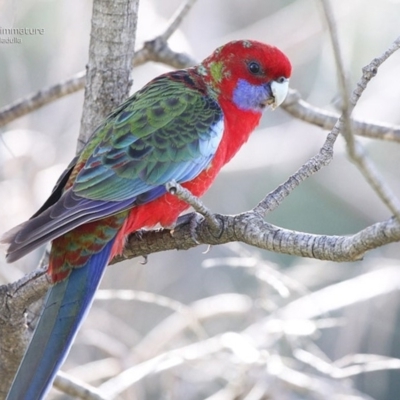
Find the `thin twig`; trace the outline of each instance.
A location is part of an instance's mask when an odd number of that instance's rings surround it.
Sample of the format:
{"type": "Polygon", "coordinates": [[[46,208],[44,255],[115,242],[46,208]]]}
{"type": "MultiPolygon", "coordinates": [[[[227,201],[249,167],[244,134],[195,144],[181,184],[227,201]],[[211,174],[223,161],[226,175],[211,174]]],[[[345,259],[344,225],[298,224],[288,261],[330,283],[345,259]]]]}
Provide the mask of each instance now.
{"type": "Polygon", "coordinates": [[[77,379],[59,370],[54,382],[54,387],[58,389],[64,393],[77,399],[88,400],[108,400],[110,397],[104,397],[100,391],[84,382],[77,379]]]}
{"type": "Polygon", "coordinates": [[[173,51],[169,46],[168,42],[166,41],[160,36],[153,40],[149,41],[145,43],[143,48],[140,50],[141,54],[137,54],[146,61],[144,62],[150,61],[162,63],[176,69],[185,68],[192,66],[196,64],[196,60],[188,55],[187,54],[173,51]]]}
{"type": "Polygon", "coordinates": [[[350,117],[355,105],[350,103],[350,87],[340,48],[337,30],[333,14],[329,0],[321,0],[332,44],[338,77],[341,96],[341,101],[343,121],[343,127],[342,131],[346,138],[347,145],[349,149],[349,152],[353,152],[354,146],[354,138],[351,127],[350,117]]]}
{"type": "Polygon", "coordinates": [[[170,37],[177,29],[183,20],[189,12],[194,4],[195,4],[197,0],[185,0],[176,11],[169,22],[167,28],[161,36],[165,42],[166,41],[170,38],[170,37]]]}
{"type": "Polygon", "coordinates": [[[297,171],[284,182],[266,196],[258,205],[253,208],[253,212],[262,216],[278,207],[291,192],[305,180],[325,166],[329,164],[333,158],[333,147],[339,132],[337,123],[332,131],[328,135],[323,146],[321,148],[318,154],[310,159],[297,171]]]}
{"type": "Polygon", "coordinates": [[[400,369],[400,360],[395,358],[384,357],[371,354],[353,354],[354,360],[357,360],[357,355],[359,358],[358,363],[344,367],[339,367],[334,363],[326,361],[312,353],[306,351],[302,349],[296,349],[293,355],[299,360],[312,367],[319,372],[335,379],[343,379],[369,372],[384,370],[400,369]]]}
{"type": "MultiPolygon", "coordinates": [[[[372,188],[382,201],[400,221],[400,201],[381,175],[376,168],[373,163],[366,154],[361,144],[355,140],[352,130],[351,119],[351,114],[370,80],[376,75],[378,66],[377,59],[373,60],[371,64],[376,67],[372,70],[371,68],[363,69],[362,81],[364,80],[363,85],[358,85],[354,91],[353,96],[349,97],[350,91],[342,56],[335,22],[329,0],[321,0],[323,7],[333,48],[338,74],[343,107],[342,114],[343,119],[342,132],[345,138],[347,146],[347,151],[350,158],[356,165],[372,188]]],[[[385,51],[384,56],[385,61],[394,51],[399,50],[400,44],[400,36],[391,47],[392,52],[385,51]]],[[[379,65],[383,62],[382,60],[379,65]]]]}

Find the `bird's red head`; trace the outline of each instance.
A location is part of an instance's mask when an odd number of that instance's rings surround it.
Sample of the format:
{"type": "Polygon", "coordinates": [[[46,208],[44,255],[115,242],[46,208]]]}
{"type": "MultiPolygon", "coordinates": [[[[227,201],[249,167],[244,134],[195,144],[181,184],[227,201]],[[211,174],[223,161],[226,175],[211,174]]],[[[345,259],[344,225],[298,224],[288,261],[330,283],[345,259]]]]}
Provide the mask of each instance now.
{"type": "Polygon", "coordinates": [[[286,96],[288,88],[288,83],[291,73],[291,65],[289,60],[280,50],[273,46],[252,40],[231,41],[216,50],[212,55],[205,59],[199,67],[199,71],[221,100],[233,101],[239,109],[260,112],[267,106],[274,108],[280,105],[286,96]]]}

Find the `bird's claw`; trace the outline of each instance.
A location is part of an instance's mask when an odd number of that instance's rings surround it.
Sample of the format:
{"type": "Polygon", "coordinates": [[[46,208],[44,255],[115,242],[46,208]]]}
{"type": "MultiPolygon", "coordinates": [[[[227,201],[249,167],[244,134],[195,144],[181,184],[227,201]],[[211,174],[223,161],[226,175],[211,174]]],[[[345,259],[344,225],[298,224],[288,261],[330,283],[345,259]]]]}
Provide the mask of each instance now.
{"type": "Polygon", "coordinates": [[[146,231],[147,230],[141,229],[136,231],[135,230],[134,234],[138,240],[142,241],[143,240],[143,236],[146,231]]]}
{"type": "Polygon", "coordinates": [[[197,244],[201,244],[197,238],[198,235],[197,235],[196,231],[198,226],[204,219],[204,217],[200,214],[196,212],[192,212],[192,213],[182,215],[178,218],[177,223],[178,226],[181,225],[189,224],[189,229],[192,240],[197,244]]]}
{"type": "Polygon", "coordinates": [[[189,221],[189,229],[192,240],[197,244],[201,244],[197,238],[197,234],[196,230],[198,225],[204,220],[204,217],[200,214],[196,212],[194,212],[191,217],[189,221]]]}

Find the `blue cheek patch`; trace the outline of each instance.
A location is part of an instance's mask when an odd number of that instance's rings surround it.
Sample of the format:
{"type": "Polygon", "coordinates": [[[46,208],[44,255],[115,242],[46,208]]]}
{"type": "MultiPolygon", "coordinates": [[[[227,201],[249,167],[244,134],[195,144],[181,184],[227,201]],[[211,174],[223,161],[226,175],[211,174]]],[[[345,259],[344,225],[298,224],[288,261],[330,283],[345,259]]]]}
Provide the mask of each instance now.
{"type": "Polygon", "coordinates": [[[260,112],[264,108],[261,103],[271,97],[272,93],[269,84],[261,85],[253,85],[243,79],[239,79],[235,88],[233,92],[233,101],[237,107],[243,110],[252,111],[256,111],[260,112]]]}

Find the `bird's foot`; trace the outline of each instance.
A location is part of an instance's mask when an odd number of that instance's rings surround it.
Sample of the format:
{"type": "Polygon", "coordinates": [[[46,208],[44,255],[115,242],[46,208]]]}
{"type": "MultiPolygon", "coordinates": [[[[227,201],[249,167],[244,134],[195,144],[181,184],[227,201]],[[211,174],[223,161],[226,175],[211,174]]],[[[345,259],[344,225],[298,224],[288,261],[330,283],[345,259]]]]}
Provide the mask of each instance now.
{"type": "MultiPolygon", "coordinates": [[[[197,229],[197,228],[202,221],[204,221],[204,217],[200,214],[196,212],[192,212],[192,213],[185,214],[180,216],[177,221],[176,225],[178,226],[183,225],[189,225],[190,236],[195,243],[199,245],[202,243],[198,240],[197,229]]],[[[172,236],[173,234],[173,229],[171,232],[172,236]]]]}
{"type": "Polygon", "coordinates": [[[132,234],[140,241],[144,240],[143,239],[143,236],[146,231],[145,229],[140,229],[136,231],[132,234]]]}

